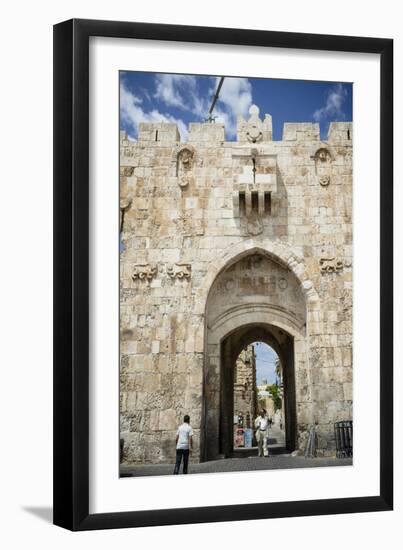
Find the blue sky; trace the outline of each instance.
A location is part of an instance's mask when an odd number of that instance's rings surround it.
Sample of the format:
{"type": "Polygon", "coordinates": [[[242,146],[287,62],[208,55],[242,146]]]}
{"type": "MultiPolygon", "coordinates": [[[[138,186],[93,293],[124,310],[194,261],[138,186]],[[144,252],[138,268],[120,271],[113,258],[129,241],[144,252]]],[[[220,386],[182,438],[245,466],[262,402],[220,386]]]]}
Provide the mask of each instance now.
{"type": "MultiPolygon", "coordinates": [[[[224,122],[226,127],[226,140],[235,140],[236,118],[238,114],[248,118],[248,110],[253,103],[259,107],[261,119],[267,113],[271,114],[273,119],[273,140],[281,140],[283,122],[319,122],[321,127],[321,138],[326,140],[329,123],[333,121],[352,121],[352,83],[250,78],[226,77],[214,112],[217,122],[224,122]]],[[[136,139],[138,124],[142,122],[177,122],[183,141],[187,138],[188,123],[205,121],[218,80],[216,76],[202,76],[133,72],[121,71],[120,76],[120,127],[127,132],[131,139],[136,139]]]]}
{"type": "Polygon", "coordinates": [[[267,379],[268,384],[272,384],[276,382],[275,367],[275,361],[278,357],[275,351],[270,347],[266,344],[262,342],[257,342],[259,343],[254,343],[254,347],[256,355],[256,379],[258,385],[262,383],[262,380],[267,379]]]}

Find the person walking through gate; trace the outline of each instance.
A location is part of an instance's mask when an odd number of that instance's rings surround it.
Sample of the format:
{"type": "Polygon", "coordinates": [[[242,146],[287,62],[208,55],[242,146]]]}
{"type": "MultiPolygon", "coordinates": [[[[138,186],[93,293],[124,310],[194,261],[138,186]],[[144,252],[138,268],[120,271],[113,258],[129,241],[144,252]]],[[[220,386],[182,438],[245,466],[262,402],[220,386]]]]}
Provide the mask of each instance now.
{"type": "Polygon", "coordinates": [[[258,445],[258,457],[264,456],[268,456],[268,448],[267,444],[268,434],[268,418],[264,410],[262,409],[259,415],[255,421],[256,434],[256,438],[258,445]]]}
{"type": "Polygon", "coordinates": [[[176,461],[174,470],[173,474],[179,474],[180,467],[183,456],[183,474],[188,474],[188,465],[190,449],[192,449],[193,443],[192,437],[193,435],[193,430],[190,424],[190,419],[189,415],[185,415],[183,424],[179,426],[176,436],[176,461]]]}

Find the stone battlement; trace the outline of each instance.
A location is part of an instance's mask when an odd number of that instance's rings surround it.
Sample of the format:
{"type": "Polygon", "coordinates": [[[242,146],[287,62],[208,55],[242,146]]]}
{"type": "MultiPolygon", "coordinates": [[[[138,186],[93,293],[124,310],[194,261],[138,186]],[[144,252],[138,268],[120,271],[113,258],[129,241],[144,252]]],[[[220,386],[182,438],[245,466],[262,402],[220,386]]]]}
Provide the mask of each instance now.
{"type": "MultiPolygon", "coordinates": [[[[250,117],[247,121],[240,115],[237,120],[237,130],[236,141],[241,144],[256,143],[268,143],[273,141],[272,116],[266,113],[263,119],[259,119],[259,109],[253,105],[250,110],[250,117]]],[[[163,146],[181,142],[181,138],[177,125],[173,123],[159,122],[161,123],[139,123],[138,142],[163,146]]],[[[189,123],[188,143],[215,144],[226,142],[225,133],[225,125],[221,123],[199,122],[189,123]]],[[[320,141],[320,123],[303,122],[293,123],[287,122],[283,126],[282,141],[288,142],[293,141],[320,141]]],[[[332,122],[329,127],[327,142],[352,141],[352,122],[332,122]]],[[[125,133],[121,132],[121,142],[128,139],[125,133]]]]}

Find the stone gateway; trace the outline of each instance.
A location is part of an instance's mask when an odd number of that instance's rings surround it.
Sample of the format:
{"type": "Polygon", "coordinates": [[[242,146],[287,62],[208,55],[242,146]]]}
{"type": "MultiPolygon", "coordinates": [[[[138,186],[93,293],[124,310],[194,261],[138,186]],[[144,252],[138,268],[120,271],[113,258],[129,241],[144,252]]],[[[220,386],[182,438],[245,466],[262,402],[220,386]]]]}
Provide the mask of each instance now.
{"type": "Polygon", "coordinates": [[[272,140],[272,118],[267,114],[261,120],[257,106],[251,106],[249,120],[238,118],[237,141],[225,141],[225,127],[217,123],[191,123],[187,143],[181,142],[175,123],[141,123],[136,143],[120,132],[120,228],[121,232],[120,287],[120,429],[124,463],[174,463],[175,433],[185,414],[189,414],[194,433],[193,463],[231,455],[233,449],[234,375],[237,358],[252,342],[263,341],[275,350],[281,363],[284,386],[285,439],[288,451],[304,451],[311,426],[316,426],[318,456],[335,456],[334,422],[352,419],[352,122],[330,123],[327,141],[320,140],[319,123],[285,123],[281,142],[272,140]]]}

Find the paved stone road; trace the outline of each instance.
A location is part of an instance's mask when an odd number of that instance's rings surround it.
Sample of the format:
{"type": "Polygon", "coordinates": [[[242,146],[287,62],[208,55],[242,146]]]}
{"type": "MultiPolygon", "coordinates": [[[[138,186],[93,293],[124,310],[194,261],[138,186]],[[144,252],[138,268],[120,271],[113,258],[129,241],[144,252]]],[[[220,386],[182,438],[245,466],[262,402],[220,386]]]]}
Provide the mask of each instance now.
{"type": "MultiPolygon", "coordinates": [[[[277,455],[269,457],[257,457],[233,458],[210,461],[198,464],[192,464],[190,458],[189,470],[189,474],[223,472],[246,471],[277,469],[302,468],[324,467],[335,466],[348,466],[352,464],[352,459],[331,459],[321,458],[307,459],[303,457],[292,457],[289,455],[277,455]]],[[[171,475],[173,471],[174,465],[161,464],[136,466],[124,465],[121,466],[121,477],[128,477],[166,475],[171,475]]]]}
{"type": "MultiPolygon", "coordinates": [[[[247,471],[275,469],[306,468],[338,466],[348,466],[352,464],[352,459],[314,458],[294,457],[286,453],[284,446],[284,433],[275,428],[271,428],[269,436],[269,452],[271,453],[269,457],[257,457],[257,448],[249,449],[240,449],[235,451],[235,458],[222,459],[196,464],[192,464],[192,460],[190,456],[189,470],[189,474],[223,472],[247,471]]],[[[174,468],[174,464],[152,464],[148,465],[121,465],[121,477],[127,477],[166,475],[171,475],[174,468]]]]}

